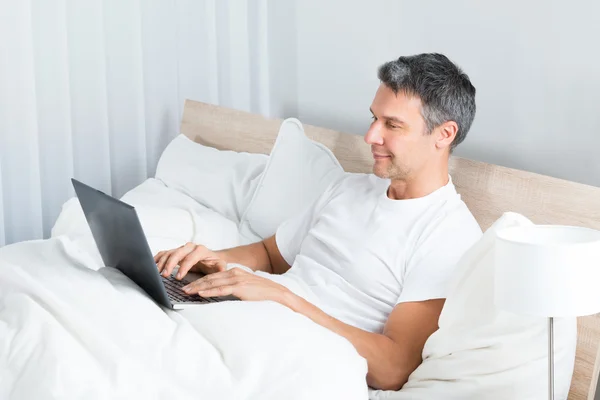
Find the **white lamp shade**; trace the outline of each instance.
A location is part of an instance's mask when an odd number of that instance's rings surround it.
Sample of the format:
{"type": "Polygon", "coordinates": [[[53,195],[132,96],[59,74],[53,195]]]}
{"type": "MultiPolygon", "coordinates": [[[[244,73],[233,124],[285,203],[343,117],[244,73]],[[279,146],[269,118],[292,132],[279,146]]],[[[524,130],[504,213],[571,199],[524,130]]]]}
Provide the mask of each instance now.
{"type": "Polygon", "coordinates": [[[543,225],[533,226],[513,227],[500,230],[497,234],[495,246],[495,305],[501,309],[523,315],[550,317],[560,317],[588,315],[600,312],[600,231],[578,227],[543,225]]]}

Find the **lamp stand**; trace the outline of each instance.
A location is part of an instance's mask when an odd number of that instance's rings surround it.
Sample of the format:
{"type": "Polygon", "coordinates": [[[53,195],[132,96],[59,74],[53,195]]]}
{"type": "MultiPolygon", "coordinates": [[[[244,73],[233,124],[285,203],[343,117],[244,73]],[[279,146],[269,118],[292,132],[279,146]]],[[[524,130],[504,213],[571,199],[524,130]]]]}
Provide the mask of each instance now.
{"type": "Polygon", "coordinates": [[[548,380],[548,396],[549,400],[554,400],[554,342],[553,321],[553,317],[548,317],[548,350],[549,354],[548,375],[549,373],[548,380]]]}

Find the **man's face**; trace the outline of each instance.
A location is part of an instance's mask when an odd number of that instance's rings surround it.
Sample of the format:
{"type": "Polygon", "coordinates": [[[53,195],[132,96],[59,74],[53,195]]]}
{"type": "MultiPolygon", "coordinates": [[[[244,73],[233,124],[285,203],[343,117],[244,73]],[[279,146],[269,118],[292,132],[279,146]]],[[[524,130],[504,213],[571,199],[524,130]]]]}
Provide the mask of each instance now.
{"type": "Polygon", "coordinates": [[[382,83],[378,89],[371,106],[373,121],[364,138],[366,143],[370,144],[374,159],[373,173],[380,178],[406,180],[414,178],[434,155],[435,143],[434,135],[427,134],[426,124],[421,114],[421,102],[419,98],[407,96],[400,92],[396,94],[389,88],[382,83]]]}

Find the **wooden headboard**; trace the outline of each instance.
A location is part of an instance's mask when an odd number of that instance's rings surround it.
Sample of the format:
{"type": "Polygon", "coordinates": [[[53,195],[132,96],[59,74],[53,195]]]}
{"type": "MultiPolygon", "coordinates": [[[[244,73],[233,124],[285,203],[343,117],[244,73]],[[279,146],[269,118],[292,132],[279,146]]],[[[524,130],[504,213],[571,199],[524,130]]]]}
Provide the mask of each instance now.
{"type": "MultiPolygon", "coordinates": [[[[450,170],[455,186],[484,231],[507,210],[523,214],[537,224],[560,224],[584,226],[600,230],[600,188],[532,173],[452,156],[450,163],[450,170]]],[[[193,101],[186,100],[181,128],[181,132],[197,142],[220,149],[269,154],[278,132],[281,120],[267,119],[259,115],[193,101]]],[[[599,372],[600,314],[578,318],[578,339],[575,369],[568,400],[594,400],[599,372]]],[[[307,136],[329,147],[347,172],[371,172],[373,163],[370,148],[363,140],[362,136],[348,134],[310,125],[303,125],[307,136]]]]}

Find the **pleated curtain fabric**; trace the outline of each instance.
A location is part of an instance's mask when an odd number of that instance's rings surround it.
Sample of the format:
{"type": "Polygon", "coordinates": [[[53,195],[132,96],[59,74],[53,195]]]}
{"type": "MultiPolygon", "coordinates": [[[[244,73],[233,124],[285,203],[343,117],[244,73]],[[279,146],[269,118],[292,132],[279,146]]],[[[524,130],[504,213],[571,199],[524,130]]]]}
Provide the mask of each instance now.
{"type": "Polygon", "coordinates": [[[154,174],[158,158],[169,141],[179,133],[180,118],[186,98],[269,115],[270,98],[268,31],[268,0],[3,0],[0,9],[0,246],[21,241],[47,237],[65,201],[74,195],[70,181],[73,177],[118,197],[154,174]]]}

